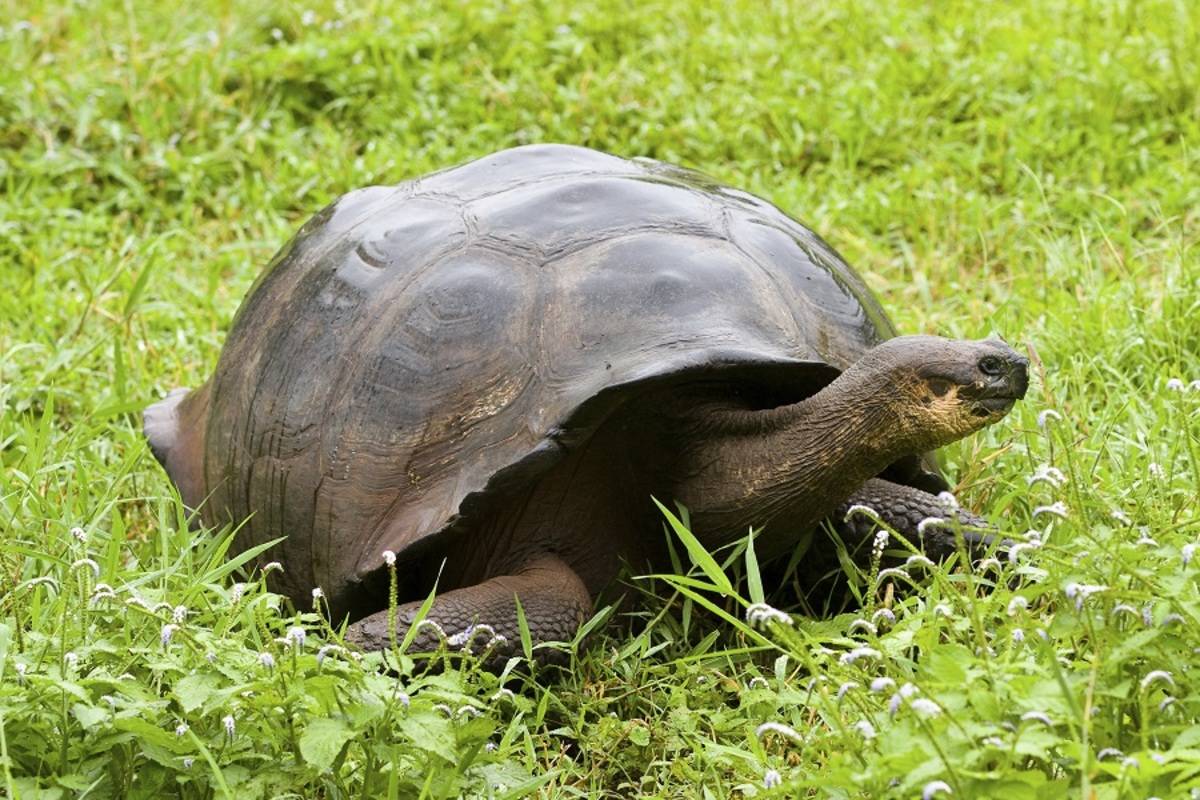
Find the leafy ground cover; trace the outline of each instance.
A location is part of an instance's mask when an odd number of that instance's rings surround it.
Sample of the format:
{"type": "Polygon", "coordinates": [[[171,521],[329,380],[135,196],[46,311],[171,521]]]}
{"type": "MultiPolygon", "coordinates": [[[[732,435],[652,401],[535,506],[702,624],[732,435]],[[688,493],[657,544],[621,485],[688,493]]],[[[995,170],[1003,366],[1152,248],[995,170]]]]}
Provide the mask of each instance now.
{"type": "Polygon", "coordinates": [[[1200,560],[1200,351],[1199,6],[1188,2],[784,3],[225,3],[0,2],[0,719],[0,785],[8,797],[724,797],[728,796],[1098,798],[1200,796],[1200,560]],[[680,544],[680,576],[628,581],[642,600],[632,625],[608,627],[554,680],[501,679],[457,662],[436,675],[402,661],[398,675],[344,650],[318,612],[287,607],[229,552],[227,531],[187,532],[179,505],[139,436],[139,409],[171,387],[197,385],[211,370],[235,308],[259,268],[304,219],[344,190],[402,179],[522,142],[563,141],[683,163],[770,198],[825,235],[880,293],[902,330],[974,337],[997,332],[1035,356],[1036,386],[1008,421],[946,452],[961,502],[991,515],[1024,544],[981,570],[920,565],[854,575],[862,609],[813,618],[785,575],[764,581],[746,548],[714,555],[724,570],[680,544]]]}

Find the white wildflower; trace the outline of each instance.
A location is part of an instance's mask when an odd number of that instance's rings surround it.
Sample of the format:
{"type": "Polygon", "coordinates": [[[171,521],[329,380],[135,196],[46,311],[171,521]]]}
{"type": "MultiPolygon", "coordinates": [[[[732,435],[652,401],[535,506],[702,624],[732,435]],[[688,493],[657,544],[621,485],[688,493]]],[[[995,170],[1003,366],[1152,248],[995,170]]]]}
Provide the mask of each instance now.
{"type": "Polygon", "coordinates": [[[789,626],[793,624],[792,616],[765,603],[754,603],[747,607],[745,614],[746,621],[754,628],[765,628],[771,622],[789,626]]]}
{"type": "Polygon", "coordinates": [[[873,725],[867,720],[863,719],[858,721],[854,724],[854,728],[864,739],[869,740],[876,737],[876,731],[873,725]]]}
{"type": "Polygon", "coordinates": [[[890,535],[887,530],[881,530],[876,533],[872,546],[872,558],[877,561],[881,556],[888,543],[890,535]]]}
{"type": "Polygon", "coordinates": [[[841,684],[838,689],[835,696],[838,701],[841,701],[844,697],[851,689],[858,688],[860,684],[853,681],[846,681],[841,684]]]}
{"type": "Polygon", "coordinates": [[[782,776],[776,769],[768,769],[765,773],[763,779],[763,784],[764,788],[769,789],[776,788],[782,784],[782,776]]]}
{"type": "Polygon", "coordinates": [[[922,800],[931,800],[938,794],[944,794],[948,795],[952,794],[951,788],[946,782],[938,780],[927,783],[922,790],[922,800]]]}
{"type": "Polygon", "coordinates": [[[1200,392],[1200,379],[1197,379],[1190,382],[1188,386],[1189,391],[1200,392]]]}
{"type": "Polygon", "coordinates": [[[81,543],[86,543],[88,536],[87,532],[81,527],[76,526],[70,529],[70,535],[81,543]]]}
{"type": "Polygon", "coordinates": [[[946,521],[943,517],[930,516],[920,521],[917,527],[918,533],[922,536],[924,536],[930,528],[936,528],[945,525],[946,521]]]}
{"type": "Polygon", "coordinates": [[[1023,542],[1012,545],[1008,550],[1007,557],[1010,564],[1017,564],[1021,553],[1025,551],[1031,551],[1039,549],[1043,546],[1039,539],[1033,541],[1023,542]]]}
{"type": "Polygon", "coordinates": [[[936,496],[937,499],[943,507],[952,510],[959,508],[959,503],[954,494],[948,491],[941,491],[936,496]]]}
{"type": "Polygon", "coordinates": [[[988,557],[975,562],[975,568],[979,571],[984,572],[990,569],[998,571],[1002,569],[1002,565],[1000,561],[993,557],[988,557]]]}
{"type": "Polygon", "coordinates": [[[1053,503],[1045,506],[1039,506],[1034,508],[1032,515],[1035,518],[1043,514],[1048,514],[1063,519],[1069,518],[1069,510],[1065,503],[1061,501],[1057,501],[1053,503]]]}
{"type": "Polygon", "coordinates": [[[950,618],[953,616],[952,610],[950,605],[946,603],[939,603],[933,607],[933,614],[936,616],[940,616],[950,618]]]}
{"type": "Polygon", "coordinates": [[[1182,623],[1185,621],[1181,614],[1175,613],[1168,613],[1163,619],[1160,624],[1161,627],[1167,627],[1173,624],[1182,623]]]}
{"type": "Polygon", "coordinates": [[[1026,478],[1027,485],[1032,486],[1039,482],[1044,482],[1048,483],[1055,488],[1059,488],[1065,484],[1067,479],[1061,470],[1049,464],[1041,464],[1035,469],[1034,473],[1026,478]]]}
{"type": "Polygon", "coordinates": [[[1021,715],[1020,719],[1023,721],[1036,721],[1041,723],[1048,727],[1053,727],[1054,724],[1049,715],[1044,712],[1038,711],[1028,711],[1021,715]]]}
{"type": "Polygon", "coordinates": [[[1039,428],[1045,429],[1050,422],[1058,422],[1063,419],[1062,415],[1058,412],[1052,409],[1045,409],[1038,414],[1037,419],[1037,424],[1039,428]]]}
{"type": "Polygon", "coordinates": [[[1024,631],[1019,628],[1014,628],[1011,633],[1011,638],[1014,643],[1019,644],[1024,642],[1025,636],[1024,631]]]}
{"type": "Polygon", "coordinates": [[[1166,383],[1166,389],[1170,391],[1183,392],[1186,390],[1186,385],[1184,381],[1178,378],[1171,378],[1166,383]]]}
{"type": "Polygon", "coordinates": [[[175,736],[180,737],[185,736],[189,729],[189,725],[185,722],[180,722],[175,729],[175,736]]]}
{"type": "Polygon", "coordinates": [[[1116,748],[1106,747],[1099,751],[1096,757],[1097,761],[1102,761],[1108,758],[1122,758],[1124,755],[1123,751],[1116,748]]]}
{"type": "Polygon", "coordinates": [[[94,579],[100,576],[101,569],[97,562],[90,558],[81,558],[76,560],[72,564],[72,569],[77,569],[84,566],[88,567],[92,571],[94,579]]]}
{"type": "Polygon", "coordinates": [[[334,644],[325,644],[320,647],[316,655],[316,659],[318,666],[321,666],[326,657],[331,653],[339,652],[343,649],[339,646],[334,644]]]}
{"type": "Polygon", "coordinates": [[[1125,614],[1129,614],[1135,616],[1139,616],[1140,613],[1137,609],[1130,605],[1125,603],[1119,603],[1113,607],[1112,612],[1114,616],[1124,613],[1125,614]]]}
{"type": "Polygon", "coordinates": [[[316,15],[314,11],[310,10],[305,10],[301,16],[301,24],[307,27],[312,26],[316,21],[316,15]]]}
{"type": "Polygon", "coordinates": [[[280,572],[284,572],[284,568],[281,562],[277,561],[270,561],[261,568],[261,574],[264,576],[276,571],[280,572]]]}
{"type": "Polygon", "coordinates": [[[488,741],[485,745],[485,751],[489,753],[493,753],[497,751],[498,745],[493,741],[488,741]]]}
{"type": "Polygon", "coordinates": [[[306,631],[303,627],[297,626],[293,626],[287,630],[286,639],[293,643],[298,650],[303,650],[306,639],[306,631]]]}
{"type": "Polygon", "coordinates": [[[1026,610],[1029,605],[1028,599],[1020,595],[1014,595],[1007,606],[1007,612],[1009,616],[1014,616],[1021,611],[1026,610]]]}
{"type": "Polygon", "coordinates": [[[1153,625],[1153,608],[1151,604],[1147,603],[1143,608],[1141,613],[1143,624],[1147,627],[1153,625]]]}
{"type": "Polygon", "coordinates": [[[907,568],[918,566],[929,568],[933,568],[935,566],[933,561],[923,555],[915,554],[907,558],[904,565],[907,568]]]}
{"type": "Polygon", "coordinates": [[[936,716],[940,714],[942,710],[935,702],[926,698],[916,698],[911,701],[910,705],[913,710],[924,716],[936,716]]]}
{"type": "Polygon", "coordinates": [[[1064,587],[1064,592],[1068,598],[1074,600],[1076,609],[1081,610],[1086,600],[1094,594],[1107,591],[1109,587],[1102,585],[1096,585],[1080,584],[1076,582],[1069,582],[1064,587]]]}
{"type": "Polygon", "coordinates": [[[1134,757],[1130,756],[1123,759],[1122,764],[1122,768],[1131,768],[1136,770],[1140,769],[1140,762],[1134,757]]]}
{"type": "Polygon", "coordinates": [[[767,733],[772,732],[783,736],[799,743],[803,743],[803,737],[794,729],[784,724],[772,721],[761,723],[756,729],[756,736],[761,739],[767,733]]]}
{"type": "Polygon", "coordinates": [[[188,614],[188,608],[183,605],[176,605],[172,611],[172,621],[177,624],[183,624],[185,621],[188,614]]]}
{"type": "Polygon", "coordinates": [[[1152,477],[1158,480],[1163,480],[1166,476],[1166,471],[1158,462],[1152,462],[1147,465],[1147,471],[1150,475],[1152,477]]]}
{"type": "Polygon", "coordinates": [[[859,504],[853,504],[847,510],[844,516],[843,522],[849,522],[854,515],[861,515],[866,517],[877,524],[882,524],[882,519],[874,509],[868,506],[859,504]]]}
{"type": "Polygon", "coordinates": [[[386,566],[390,568],[394,567],[396,563],[396,555],[394,551],[390,550],[384,550],[382,554],[383,562],[384,560],[386,566]]]}
{"type": "Polygon", "coordinates": [[[902,696],[898,693],[894,693],[889,700],[888,710],[889,716],[894,717],[898,711],[903,701],[902,696]]]}
{"type": "Polygon", "coordinates": [[[995,748],[1002,749],[1006,747],[1005,741],[997,736],[988,736],[981,739],[981,743],[987,746],[995,748]]]}
{"type": "Polygon", "coordinates": [[[903,699],[908,699],[919,693],[920,690],[917,686],[910,682],[904,683],[897,692],[903,699]]]}
{"type": "Polygon", "coordinates": [[[1195,544],[1190,543],[1181,547],[1180,551],[1182,566],[1186,568],[1190,563],[1194,556],[1196,548],[1195,544]]]}
{"type": "Polygon", "coordinates": [[[27,671],[28,668],[26,664],[22,662],[16,663],[15,668],[17,675],[17,680],[19,685],[24,685],[27,671]]]}
{"type": "Polygon", "coordinates": [[[319,587],[314,587],[311,591],[312,603],[315,608],[320,606],[320,600],[324,598],[323,590],[319,587]]]}
{"type": "Polygon", "coordinates": [[[842,654],[839,659],[840,663],[844,665],[848,665],[853,664],[859,660],[864,658],[876,660],[881,658],[882,654],[879,651],[869,647],[858,647],[842,654]]]}
{"type": "Polygon", "coordinates": [[[474,705],[466,704],[457,709],[455,713],[455,717],[462,717],[477,718],[483,715],[474,705]]]}
{"type": "Polygon", "coordinates": [[[268,652],[261,652],[258,656],[258,661],[260,665],[269,670],[274,669],[275,665],[275,660],[272,654],[268,652]]]}
{"type": "Polygon", "coordinates": [[[231,587],[230,594],[230,602],[235,605],[240,602],[244,594],[246,588],[246,584],[238,582],[231,587]]]}
{"type": "Polygon", "coordinates": [[[877,575],[877,579],[882,580],[889,577],[896,578],[901,578],[907,580],[911,579],[909,575],[902,569],[898,568],[887,568],[879,571],[877,575]]]}
{"type": "Polygon", "coordinates": [[[878,625],[881,620],[885,622],[889,625],[893,625],[895,623],[896,619],[894,612],[887,608],[878,608],[872,615],[872,621],[878,625]]]}
{"type": "Polygon", "coordinates": [[[236,721],[233,715],[230,714],[223,717],[222,722],[227,736],[231,739],[234,737],[236,728],[236,721]]]}
{"type": "Polygon", "coordinates": [[[769,685],[765,678],[761,676],[754,676],[747,682],[747,688],[751,690],[758,689],[765,689],[769,688],[769,685]]]}
{"type": "Polygon", "coordinates": [[[179,627],[177,624],[169,623],[162,626],[160,633],[160,642],[163,647],[168,647],[175,632],[179,627]]]}
{"type": "Polygon", "coordinates": [[[411,698],[407,693],[403,691],[399,691],[396,696],[397,701],[406,709],[410,707],[411,702],[411,698]]]}
{"type": "Polygon", "coordinates": [[[1110,516],[1115,520],[1125,525],[1132,525],[1132,520],[1127,513],[1119,509],[1112,509],[1110,512],[1110,516]]]}
{"type": "Polygon", "coordinates": [[[502,700],[512,702],[515,700],[515,694],[509,689],[505,688],[501,688],[494,693],[489,699],[492,702],[496,702],[502,700]]]}
{"type": "Polygon", "coordinates": [[[848,634],[852,634],[858,630],[863,630],[872,635],[876,635],[878,632],[876,625],[862,618],[857,618],[851,622],[847,629],[848,634]]]}
{"type": "Polygon", "coordinates": [[[1167,708],[1176,702],[1176,698],[1168,695],[1159,703],[1158,707],[1158,711],[1161,712],[1165,711],[1167,708]]]}
{"type": "Polygon", "coordinates": [[[895,687],[896,684],[894,680],[888,677],[879,677],[872,680],[870,684],[870,691],[874,693],[881,693],[895,687]]]}

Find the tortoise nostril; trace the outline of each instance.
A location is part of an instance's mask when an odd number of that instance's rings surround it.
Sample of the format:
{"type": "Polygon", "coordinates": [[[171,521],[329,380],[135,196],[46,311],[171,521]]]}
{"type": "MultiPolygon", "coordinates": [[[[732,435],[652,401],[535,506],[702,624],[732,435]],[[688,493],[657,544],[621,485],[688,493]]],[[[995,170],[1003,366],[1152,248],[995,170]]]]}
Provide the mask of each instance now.
{"type": "Polygon", "coordinates": [[[978,361],[978,369],[984,374],[993,377],[999,376],[1005,374],[1005,365],[1002,359],[995,356],[987,356],[978,361]]]}

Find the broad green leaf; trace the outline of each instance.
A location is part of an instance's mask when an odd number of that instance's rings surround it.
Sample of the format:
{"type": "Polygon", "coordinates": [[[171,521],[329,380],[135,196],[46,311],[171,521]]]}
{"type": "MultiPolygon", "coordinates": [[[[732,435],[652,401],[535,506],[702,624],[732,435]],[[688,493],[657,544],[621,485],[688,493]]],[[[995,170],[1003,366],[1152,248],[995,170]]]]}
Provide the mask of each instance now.
{"type": "Polygon", "coordinates": [[[334,718],[319,718],[309,722],[300,738],[299,745],[302,756],[307,763],[321,771],[329,769],[344,745],[354,736],[354,732],[344,721],[334,718]]]}

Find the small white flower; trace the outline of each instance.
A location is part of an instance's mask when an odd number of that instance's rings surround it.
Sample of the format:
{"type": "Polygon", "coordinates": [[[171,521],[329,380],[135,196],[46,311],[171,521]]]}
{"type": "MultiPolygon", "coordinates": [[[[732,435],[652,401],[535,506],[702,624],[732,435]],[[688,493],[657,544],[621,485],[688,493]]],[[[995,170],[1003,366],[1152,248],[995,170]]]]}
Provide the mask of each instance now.
{"type": "Polygon", "coordinates": [[[462,717],[477,718],[483,715],[478,709],[471,705],[467,704],[460,707],[455,713],[455,717],[462,717]]]}
{"type": "Polygon", "coordinates": [[[1182,566],[1186,568],[1190,563],[1194,556],[1196,548],[1195,544],[1190,543],[1183,546],[1180,551],[1182,566]]]}
{"type": "Polygon", "coordinates": [[[933,614],[936,616],[940,616],[948,618],[951,618],[953,615],[951,607],[946,603],[938,603],[933,609],[933,614]]]}
{"type": "Polygon", "coordinates": [[[399,691],[396,696],[397,701],[406,709],[410,707],[411,702],[411,698],[407,693],[403,691],[399,691]]]}
{"type": "Polygon", "coordinates": [[[903,699],[909,699],[920,692],[919,688],[915,685],[909,682],[907,682],[901,686],[898,693],[903,699]]]}
{"type": "Polygon", "coordinates": [[[318,666],[321,666],[326,657],[331,653],[341,652],[343,650],[340,646],[333,644],[325,644],[320,647],[316,655],[316,659],[318,666]]]}
{"type": "Polygon", "coordinates": [[[1123,759],[1122,763],[1122,767],[1125,768],[1140,769],[1140,762],[1134,757],[1130,756],[1123,759]]]}
{"type": "Polygon", "coordinates": [[[188,723],[184,722],[180,722],[177,726],[175,730],[175,735],[179,737],[185,736],[189,729],[188,723]]]}
{"type": "Polygon", "coordinates": [[[1114,616],[1122,613],[1137,616],[1139,615],[1139,611],[1131,605],[1124,603],[1119,603],[1113,607],[1112,612],[1114,616]]]}
{"type": "Polygon", "coordinates": [[[70,529],[70,535],[81,543],[86,543],[88,536],[87,532],[81,527],[76,526],[70,529]]]}
{"type": "Polygon", "coordinates": [[[1039,428],[1045,429],[1050,422],[1058,422],[1062,420],[1062,415],[1058,412],[1052,409],[1045,409],[1038,414],[1037,419],[1037,424],[1039,428]]]}
{"type": "Polygon", "coordinates": [[[781,723],[770,721],[759,725],[756,730],[756,736],[761,739],[766,733],[771,732],[776,733],[799,743],[803,743],[803,738],[797,731],[790,727],[781,723]]]}
{"type": "Polygon", "coordinates": [[[313,25],[316,21],[316,15],[314,11],[310,10],[305,10],[301,16],[301,24],[307,27],[313,25]]]}
{"type": "Polygon", "coordinates": [[[898,693],[894,693],[889,700],[888,710],[889,716],[894,717],[902,704],[903,700],[902,696],[898,693]]]}
{"type": "Polygon", "coordinates": [[[754,676],[748,681],[747,688],[752,690],[760,688],[763,689],[767,689],[769,685],[765,678],[758,676],[754,676]]]}
{"type": "Polygon", "coordinates": [[[188,614],[188,608],[183,605],[176,605],[172,611],[172,621],[177,624],[183,624],[185,621],[188,614]]]}
{"type": "Polygon", "coordinates": [[[894,612],[887,608],[879,608],[872,615],[872,621],[878,625],[882,620],[891,625],[895,623],[896,619],[894,612]]]}
{"type": "Polygon", "coordinates": [[[1200,379],[1197,379],[1190,382],[1188,386],[1189,391],[1200,392],[1200,379]]]}
{"type": "Polygon", "coordinates": [[[1043,546],[1039,539],[1033,541],[1023,542],[1012,545],[1009,549],[1007,555],[1010,564],[1017,564],[1021,553],[1025,551],[1031,551],[1039,549],[1043,546]]]}
{"type": "Polygon", "coordinates": [[[922,790],[922,800],[932,800],[937,794],[942,793],[948,795],[952,794],[951,787],[944,781],[938,780],[927,783],[922,790]]]}
{"type": "Polygon", "coordinates": [[[160,633],[160,641],[162,646],[165,647],[169,646],[175,631],[178,630],[179,626],[173,623],[169,623],[162,626],[160,633]]]}
{"type": "Polygon", "coordinates": [[[206,661],[211,664],[215,664],[217,661],[217,657],[215,653],[211,651],[207,651],[205,655],[206,661]]]}
{"type": "Polygon", "coordinates": [[[879,571],[877,578],[882,581],[884,579],[890,577],[911,580],[911,578],[902,568],[887,568],[879,571]]]}
{"type": "Polygon", "coordinates": [[[918,566],[929,568],[933,568],[935,566],[933,561],[923,555],[915,554],[907,558],[904,565],[907,568],[918,566]]]}
{"type": "Polygon", "coordinates": [[[1069,510],[1065,503],[1061,501],[1057,501],[1053,503],[1045,506],[1039,506],[1034,508],[1032,515],[1035,518],[1043,514],[1048,514],[1063,519],[1069,518],[1069,510]]]}
{"type": "Polygon", "coordinates": [[[314,587],[311,591],[312,602],[314,607],[319,607],[320,601],[324,596],[323,590],[319,587],[314,587]]]}
{"type": "Polygon", "coordinates": [[[1017,628],[1012,630],[1011,634],[1011,638],[1014,643],[1019,644],[1024,642],[1025,636],[1024,632],[1021,628],[1017,628]]]}
{"type": "Polygon", "coordinates": [[[872,547],[872,556],[877,561],[881,556],[888,543],[890,535],[887,530],[880,530],[875,535],[872,547]]]}
{"type": "Polygon", "coordinates": [[[1002,749],[1006,747],[1005,743],[999,736],[990,736],[982,738],[981,743],[987,746],[995,748],[1002,749]]]}
{"type": "Polygon", "coordinates": [[[273,669],[275,666],[275,660],[272,654],[268,652],[261,652],[258,657],[259,664],[269,670],[273,669]]]}
{"type": "Polygon", "coordinates": [[[854,724],[854,728],[864,739],[869,740],[876,737],[876,731],[872,723],[864,719],[858,721],[854,724]]]}
{"type": "Polygon", "coordinates": [[[1110,516],[1115,520],[1125,525],[1132,525],[1132,520],[1127,513],[1119,509],[1114,509],[1110,511],[1110,516]]]}
{"type": "Polygon", "coordinates": [[[1186,390],[1186,385],[1184,381],[1178,378],[1171,378],[1166,383],[1166,389],[1170,391],[1183,392],[1186,390]]]}
{"type": "Polygon", "coordinates": [[[765,603],[754,603],[747,607],[745,614],[746,621],[754,628],[765,628],[771,622],[789,626],[793,624],[792,616],[765,603]]]}
{"type": "Polygon", "coordinates": [[[978,571],[985,572],[989,570],[996,570],[998,571],[1002,569],[1002,565],[1000,561],[993,557],[987,557],[976,562],[975,566],[978,571]]]}
{"type": "Polygon", "coordinates": [[[1175,682],[1169,671],[1162,670],[1155,670],[1146,674],[1140,682],[1140,686],[1143,691],[1154,683],[1159,681],[1164,682],[1173,687],[1175,686],[1175,682]]]}
{"type": "Polygon", "coordinates": [[[866,517],[877,524],[882,524],[882,519],[874,509],[868,506],[860,504],[853,504],[847,510],[844,516],[843,522],[849,522],[854,515],[861,515],[866,517]]]}
{"type": "Polygon", "coordinates": [[[1178,613],[1168,613],[1163,619],[1160,624],[1161,627],[1167,627],[1173,624],[1182,623],[1186,620],[1178,613]]]}
{"type": "Polygon", "coordinates": [[[1154,478],[1160,480],[1164,479],[1166,476],[1166,471],[1158,462],[1152,462],[1147,465],[1147,472],[1154,478]]]}
{"type": "Polygon", "coordinates": [[[382,557],[386,566],[390,568],[395,566],[396,560],[396,555],[394,551],[390,550],[383,550],[382,557]]]}
{"type": "Polygon", "coordinates": [[[283,572],[284,568],[280,561],[270,561],[261,568],[261,574],[264,576],[276,571],[283,572]]]}
{"type": "Polygon", "coordinates": [[[872,680],[870,684],[870,691],[874,693],[881,693],[895,687],[895,681],[888,677],[879,677],[872,680]]]}
{"type": "Polygon", "coordinates": [[[1139,529],[1140,537],[1135,543],[1140,546],[1155,548],[1159,546],[1157,541],[1150,536],[1148,532],[1148,528],[1143,526],[1139,529]]]}
{"type": "Polygon", "coordinates": [[[936,496],[937,500],[946,508],[952,510],[959,508],[959,503],[954,494],[948,491],[941,491],[936,496]]]}
{"type": "Polygon", "coordinates": [[[782,784],[782,776],[776,769],[768,769],[765,773],[763,779],[763,784],[764,788],[769,789],[776,788],[782,784]]]}
{"type": "Polygon", "coordinates": [[[235,605],[240,602],[247,586],[243,583],[236,583],[231,587],[230,598],[231,603],[235,605]]]}
{"type": "Polygon", "coordinates": [[[1045,712],[1037,711],[1029,711],[1021,715],[1020,719],[1023,721],[1035,721],[1040,722],[1048,727],[1053,727],[1054,724],[1051,718],[1045,712]]]}
{"type": "Polygon", "coordinates": [[[913,710],[924,716],[936,716],[942,712],[941,708],[934,702],[926,698],[915,698],[910,704],[913,710]]]}
{"type": "Polygon", "coordinates": [[[1176,702],[1176,698],[1172,696],[1167,696],[1159,703],[1158,708],[1159,712],[1163,712],[1170,706],[1176,702]]]}
{"type": "Polygon", "coordinates": [[[190,769],[194,764],[194,757],[185,757],[182,762],[184,769],[190,769]]]}
{"type": "Polygon", "coordinates": [[[946,520],[941,517],[931,516],[920,521],[917,527],[918,533],[922,536],[924,536],[930,528],[936,528],[945,524],[946,520]]]}
{"type": "Polygon", "coordinates": [[[881,658],[882,654],[879,651],[869,647],[858,647],[842,654],[839,659],[840,663],[844,665],[848,665],[853,664],[859,660],[865,658],[876,660],[881,658]]]}
{"type": "Polygon", "coordinates": [[[1124,752],[1116,748],[1106,747],[1099,751],[1096,757],[1099,762],[1111,757],[1120,758],[1124,756],[1124,752]]]}
{"type": "Polygon", "coordinates": [[[872,635],[876,635],[878,631],[876,626],[872,623],[862,618],[857,618],[851,622],[847,629],[848,634],[852,634],[859,630],[863,630],[872,635]]]}
{"type": "Polygon", "coordinates": [[[26,664],[22,662],[19,662],[14,666],[17,674],[18,685],[24,685],[26,673],[28,668],[26,664]]]}
{"type": "Polygon", "coordinates": [[[1024,596],[1014,595],[1007,606],[1007,612],[1009,616],[1014,616],[1021,611],[1028,609],[1029,604],[1028,600],[1024,596]]]}
{"type": "Polygon", "coordinates": [[[447,641],[447,634],[440,624],[431,618],[426,617],[418,622],[414,626],[418,634],[423,633],[426,629],[430,630],[438,641],[443,642],[447,641]]]}
{"type": "Polygon", "coordinates": [[[1074,600],[1076,609],[1081,610],[1086,600],[1094,594],[1107,591],[1109,587],[1101,585],[1094,585],[1080,584],[1076,582],[1069,582],[1064,587],[1064,592],[1068,598],[1074,600]]]}
{"type": "Polygon", "coordinates": [[[489,699],[492,702],[503,700],[510,702],[515,701],[515,696],[513,692],[506,688],[501,688],[494,693],[489,699]]]}
{"type": "Polygon", "coordinates": [[[844,697],[851,689],[858,688],[860,684],[853,681],[846,681],[841,684],[838,689],[835,696],[838,701],[841,701],[844,697]]]}
{"type": "Polygon", "coordinates": [[[1143,624],[1147,627],[1153,625],[1153,609],[1152,605],[1148,603],[1143,608],[1141,613],[1143,624]]]}
{"type": "Polygon", "coordinates": [[[1041,464],[1035,469],[1034,473],[1026,478],[1027,485],[1032,486],[1039,482],[1044,482],[1048,483],[1055,488],[1059,488],[1065,484],[1067,480],[1064,474],[1060,469],[1048,464],[1041,464]]]}
{"type": "Polygon", "coordinates": [[[100,576],[101,569],[97,562],[90,558],[82,558],[72,562],[72,569],[78,569],[79,567],[86,566],[92,571],[94,579],[100,576]]]}
{"type": "Polygon", "coordinates": [[[222,722],[227,736],[232,739],[234,737],[236,728],[236,721],[233,715],[230,714],[223,717],[222,722]]]}
{"type": "Polygon", "coordinates": [[[289,641],[295,645],[298,650],[302,650],[305,644],[306,638],[306,631],[303,627],[295,626],[288,629],[286,637],[289,641]]]}

